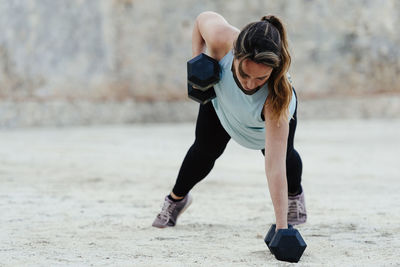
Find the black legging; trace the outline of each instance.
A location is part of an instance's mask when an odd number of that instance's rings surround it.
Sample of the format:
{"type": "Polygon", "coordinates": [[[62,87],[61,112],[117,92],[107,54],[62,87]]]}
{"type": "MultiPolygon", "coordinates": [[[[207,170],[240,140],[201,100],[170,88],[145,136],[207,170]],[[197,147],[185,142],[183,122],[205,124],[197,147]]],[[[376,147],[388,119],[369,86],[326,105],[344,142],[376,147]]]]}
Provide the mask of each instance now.
{"type": "MultiPolygon", "coordinates": [[[[184,159],[181,167],[174,187],[172,191],[176,196],[184,196],[199,182],[207,176],[212,169],[216,160],[224,151],[231,137],[230,137],[221,124],[211,102],[204,105],[200,105],[196,126],[195,137],[195,141],[187,153],[184,159]]],[[[297,122],[297,104],[295,112],[289,124],[289,133],[287,147],[286,169],[287,173],[288,190],[289,194],[295,194],[301,192],[302,161],[298,153],[294,148],[293,143],[297,122]]],[[[265,150],[261,149],[262,152],[265,156],[265,150]]]]}

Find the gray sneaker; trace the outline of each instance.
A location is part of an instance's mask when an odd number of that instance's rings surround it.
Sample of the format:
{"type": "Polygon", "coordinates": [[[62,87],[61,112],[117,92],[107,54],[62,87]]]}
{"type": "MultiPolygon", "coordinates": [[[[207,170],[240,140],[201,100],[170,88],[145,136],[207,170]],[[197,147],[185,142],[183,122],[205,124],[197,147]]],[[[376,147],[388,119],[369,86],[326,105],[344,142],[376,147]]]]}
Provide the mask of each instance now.
{"type": "Polygon", "coordinates": [[[297,225],[301,224],[306,222],[307,218],[307,216],[304,197],[304,190],[301,194],[294,196],[289,196],[288,199],[288,224],[297,225]]]}
{"type": "Polygon", "coordinates": [[[187,194],[182,200],[178,202],[174,202],[168,198],[168,196],[165,197],[164,203],[161,211],[157,216],[152,225],[152,226],[160,228],[171,227],[175,226],[178,218],[180,214],[181,214],[190,206],[192,202],[192,198],[190,194],[187,194]]]}

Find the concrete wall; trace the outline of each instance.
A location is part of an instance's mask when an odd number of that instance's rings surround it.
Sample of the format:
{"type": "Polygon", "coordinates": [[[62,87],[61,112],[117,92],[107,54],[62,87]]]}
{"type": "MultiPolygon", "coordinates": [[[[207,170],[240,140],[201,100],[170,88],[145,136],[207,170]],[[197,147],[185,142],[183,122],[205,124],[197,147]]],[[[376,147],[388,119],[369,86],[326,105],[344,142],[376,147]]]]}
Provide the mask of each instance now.
{"type": "MultiPolygon", "coordinates": [[[[287,23],[293,59],[291,73],[296,87],[301,97],[336,95],[358,95],[363,93],[390,92],[400,92],[400,29],[400,2],[395,0],[377,1],[368,0],[360,1],[338,0],[334,1],[292,0],[274,1],[208,0],[202,1],[152,0],[3,0],[0,7],[0,111],[14,113],[6,117],[17,119],[30,114],[10,108],[10,101],[23,107],[25,102],[48,105],[55,102],[69,105],[72,110],[77,103],[108,103],[162,101],[188,101],[186,97],[186,61],[191,57],[191,34],[194,18],[202,11],[213,10],[222,14],[232,24],[240,28],[266,14],[277,14],[287,23]]],[[[0,125],[12,125],[10,120],[0,119],[0,125]]],[[[57,112],[46,108],[42,113],[57,112]]]]}

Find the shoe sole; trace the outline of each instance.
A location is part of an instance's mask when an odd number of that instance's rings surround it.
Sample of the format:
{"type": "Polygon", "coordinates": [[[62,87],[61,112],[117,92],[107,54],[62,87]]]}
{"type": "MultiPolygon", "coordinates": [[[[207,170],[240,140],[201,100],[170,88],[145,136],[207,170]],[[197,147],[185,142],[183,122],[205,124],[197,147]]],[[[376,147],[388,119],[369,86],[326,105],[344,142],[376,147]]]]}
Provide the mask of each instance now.
{"type": "Polygon", "coordinates": [[[177,220],[181,214],[192,204],[193,198],[192,199],[191,195],[189,195],[189,198],[186,206],[181,210],[177,216],[177,220]]]}
{"type": "Polygon", "coordinates": [[[294,225],[298,225],[303,224],[307,222],[307,218],[305,218],[305,219],[300,221],[298,220],[299,221],[289,222],[288,220],[288,224],[294,225]]]}

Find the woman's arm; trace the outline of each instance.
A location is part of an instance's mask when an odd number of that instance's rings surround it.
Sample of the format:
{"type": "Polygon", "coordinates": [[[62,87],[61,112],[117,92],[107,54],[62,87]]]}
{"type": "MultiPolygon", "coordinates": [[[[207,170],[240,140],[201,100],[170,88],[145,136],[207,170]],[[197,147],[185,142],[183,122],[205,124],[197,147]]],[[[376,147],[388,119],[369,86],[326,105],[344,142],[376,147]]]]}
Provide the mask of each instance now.
{"type": "Polygon", "coordinates": [[[287,228],[288,196],[286,169],[286,162],[287,142],[289,130],[289,124],[282,119],[279,122],[270,120],[268,113],[268,108],[264,110],[266,136],[265,147],[265,168],[270,194],[274,208],[277,229],[287,228]]]}
{"type": "Polygon", "coordinates": [[[192,35],[192,53],[193,57],[194,57],[201,53],[205,52],[206,48],[209,55],[219,61],[232,47],[233,43],[239,33],[239,30],[232,26],[220,15],[214,12],[207,11],[207,12],[200,13],[196,19],[192,35]]]}

